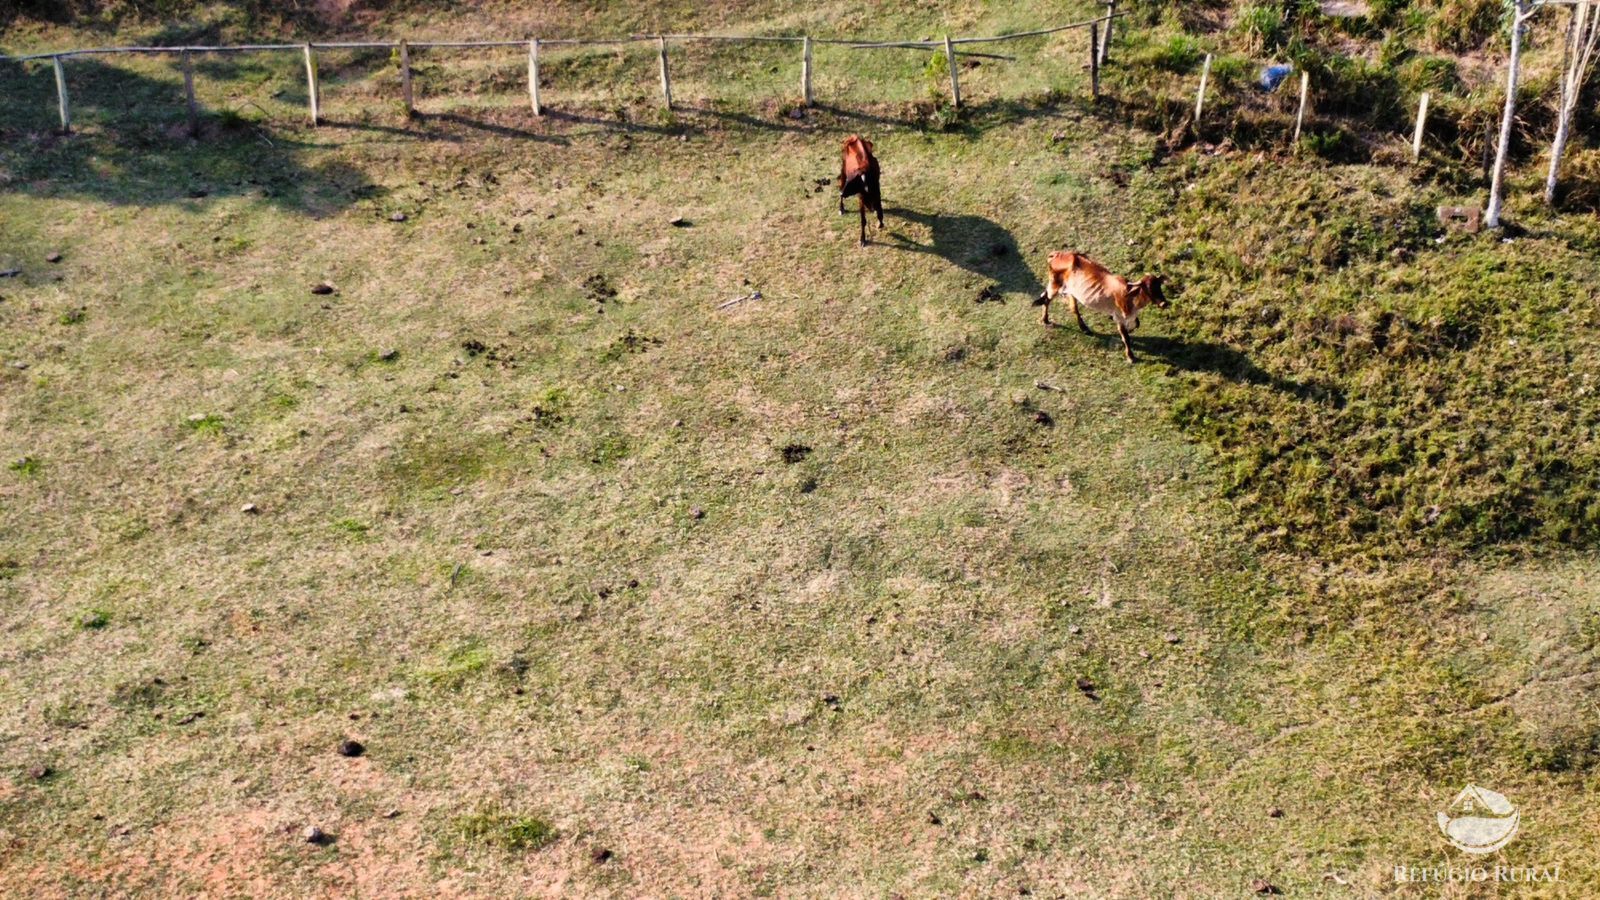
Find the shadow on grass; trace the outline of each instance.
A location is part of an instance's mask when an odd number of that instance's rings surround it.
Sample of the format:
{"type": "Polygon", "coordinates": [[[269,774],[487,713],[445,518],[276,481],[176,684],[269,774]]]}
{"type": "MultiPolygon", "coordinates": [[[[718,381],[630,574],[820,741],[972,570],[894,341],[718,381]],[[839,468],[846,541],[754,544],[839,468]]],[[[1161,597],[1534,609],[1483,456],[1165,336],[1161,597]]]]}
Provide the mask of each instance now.
{"type": "Polygon", "coordinates": [[[1260,368],[1243,352],[1223,344],[1209,341],[1195,341],[1165,336],[1140,337],[1136,334],[1131,337],[1135,354],[1148,358],[1157,358],[1177,369],[1190,372],[1214,374],[1233,381],[1266,387],[1302,400],[1338,408],[1345,404],[1345,395],[1340,389],[1323,384],[1301,382],[1276,376],[1260,368]]]}
{"type": "Polygon", "coordinates": [[[1017,242],[1009,230],[989,219],[973,215],[925,213],[907,209],[885,207],[885,216],[928,227],[931,242],[925,244],[916,242],[894,230],[887,230],[888,241],[879,239],[880,243],[895,249],[938,256],[959,267],[994,281],[1002,293],[1019,293],[1031,299],[1043,291],[1043,286],[1020,253],[1017,242]]]}
{"type": "MultiPolygon", "coordinates": [[[[311,162],[307,157],[321,146],[307,133],[260,127],[239,110],[201,110],[201,138],[190,138],[177,58],[172,58],[172,80],[154,78],[93,58],[75,58],[66,63],[73,133],[61,135],[53,70],[48,64],[0,64],[0,94],[9,100],[0,113],[0,165],[12,175],[5,191],[54,197],[81,197],[118,205],[162,205],[226,196],[247,196],[313,217],[325,216],[382,193],[360,168],[334,158],[311,162]]],[[[215,77],[227,78],[250,70],[248,65],[235,70],[213,59],[205,68],[215,77]]]]}

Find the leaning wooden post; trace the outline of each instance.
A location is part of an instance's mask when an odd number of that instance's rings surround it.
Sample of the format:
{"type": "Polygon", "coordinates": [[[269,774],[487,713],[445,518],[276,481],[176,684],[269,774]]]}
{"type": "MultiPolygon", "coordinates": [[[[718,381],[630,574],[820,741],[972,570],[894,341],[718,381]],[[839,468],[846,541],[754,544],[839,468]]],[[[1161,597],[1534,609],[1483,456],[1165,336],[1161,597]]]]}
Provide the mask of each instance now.
{"type": "Polygon", "coordinates": [[[1424,91],[1421,96],[1413,140],[1413,162],[1420,160],[1430,99],[1430,92],[1424,91]]]}
{"type": "Polygon", "coordinates": [[[181,58],[187,107],[189,133],[191,137],[198,137],[199,132],[198,107],[195,90],[193,65],[190,51],[186,49],[181,54],[181,58]]]}
{"type": "Polygon", "coordinates": [[[407,41],[402,39],[398,46],[402,93],[406,117],[410,119],[415,117],[415,111],[409,48],[407,41]]]}
{"type": "Polygon", "coordinates": [[[528,73],[530,100],[534,116],[542,116],[542,109],[540,97],[539,74],[539,39],[535,38],[528,43],[528,73]]]}
{"type": "Polygon", "coordinates": [[[1099,28],[1098,23],[1091,23],[1089,35],[1089,64],[1091,80],[1091,99],[1097,100],[1099,95],[1099,28]]]}
{"type": "Polygon", "coordinates": [[[1107,13],[1104,32],[1100,45],[1099,61],[1102,66],[1109,61],[1109,49],[1112,41],[1113,25],[1116,14],[1117,0],[1107,0],[1107,13]]]}
{"type": "Polygon", "coordinates": [[[311,121],[313,126],[320,124],[320,104],[318,78],[314,50],[312,44],[306,42],[303,46],[303,52],[308,84],[309,106],[311,121]]]}
{"type": "Polygon", "coordinates": [[[1511,145],[1519,85],[1524,24],[1538,8],[1531,0],[1517,0],[1513,5],[1513,17],[1505,103],[1492,175],[1490,196],[1485,216],[1485,226],[1491,229],[1500,229],[1504,200],[1504,176],[1511,145]]]}
{"type": "Polygon", "coordinates": [[[671,110],[673,106],[666,38],[658,35],[658,48],[660,75],[663,95],[667,110],[671,110]]]}
{"type": "Polygon", "coordinates": [[[944,44],[951,85],[952,99],[953,106],[958,109],[961,107],[961,99],[958,68],[956,57],[951,38],[947,34],[944,39],[944,44]]]}
{"type": "Polygon", "coordinates": [[[58,100],[62,133],[71,133],[71,121],[69,100],[63,64],[60,56],[52,56],[52,61],[58,94],[58,100]]]}
{"type": "Polygon", "coordinates": [[[1213,58],[1212,54],[1208,53],[1205,58],[1196,102],[1194,118],[1197,126],[1203,111],[1206,91],[1213,58]]]}
{"type": "Polygon", "coordinates": [[[1292,144],[1298,146],[1303,127],[1305,113],[1308,101],[1309,91],[1309,72],[1303,69],[1302,72],[1299,99],[1299,103],[1292,144]]]}
{"type": "Polygon", "coordinates": [[[813,106],[812,71],[813,56],[812,39],[806,35],[803,40],[802,73],[802,90],[803,102],[806,107],[813,106]]]}

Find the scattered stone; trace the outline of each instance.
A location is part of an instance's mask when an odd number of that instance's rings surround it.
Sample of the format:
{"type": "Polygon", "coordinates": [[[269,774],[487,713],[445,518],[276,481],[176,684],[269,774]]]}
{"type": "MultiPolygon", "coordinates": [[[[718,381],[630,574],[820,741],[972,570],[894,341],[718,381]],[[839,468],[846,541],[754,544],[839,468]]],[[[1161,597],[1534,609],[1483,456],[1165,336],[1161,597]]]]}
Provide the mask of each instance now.
{"type": "Polygon", "coordinates": [[[1033,421],[1037,424],[1046,427],[1050,427],[1055,424],[1053,419],[1045,410],[1036,410],[1033,415],[1033,421]]]}
{"type": "Polygon", "coordinates": [[[706,514],[703,508],[699,507],[694,507],[690,512],[691,518],[698,520],[704,519],[706,514]]]}
{"type": "Polygon", "coordinates": [[[317,826],[307,826],[302,833],[304,840],[308,843],[316,845],[321,845],[326,843],[328,838],[325,832],[317,826]]]}
{"type": "Polygon", "coordinates": [[[392,819],[398,817],[402,812],[397,808],[391,808],[382,814],[383,818],[388,819],[392,819]]]}
{"type": "Polygon", "coordinates": [[[205,716],[204,711],[194,711],[174,720],[174,724],[181,726],[190,724],[205,716]]]}
{"type": "Polygon", "coordinates": [[[342,756],[354,758],[364,755],[365,750],[364,745],[358,741],[351,739],[345,739],[338,745],[337,752],[342,756]]]}
{"type": "Polygon", "coordinates": [[[334,287],[328,283],[324,282],[316,285],[311,288],[311,294],[321,296],[331,295],[335,293],[334,287]]]}
{"type": "Polygon", "coordinates": [[[1093,680],[1085,677],[1077,677],[1075,684],[1082,694],[1091,700],[1098,700],[1097,686],[1093,680]]]}
{"type": "Polygon", "coordinates": [[[52,775],[54,770],[50,766],[41,764],[30,767],[27,774],[32,780],[43,780],[52,775]]]}
{"type": "Polygon", "coordinates": [[[389,221],[396,223],[402,223],[407,221],[408,217],[405,213],[396,211],[389,216],[389,221]]]}
{"type": "Polygon", "coordinates": [[[1175,644],[1179,643],[1180,639],[1179,635],[1174,632],[1167,632],[1164,636],[1164,641],[1168,644],[1175,644]]]}
{"type": "Polygon", "coordinates": [[[597,848],[591,855],[592,861],[596,864],[604,864],[610,861],[614,858],[614,852],[607,848],[597,848]]]}
{"type": "Polygon", "coordinates": [[[941,818],[937,813],[930,811],[927,818],[929,824],[937,826],[944,824],[941,818]]]}
{"type": "Polygon", "coordinates": [[[981,304],[988,302],[1004,303],[1003,295],[992,285],[983,287],[976,297],[974,302],[981,304]]]}
{"type": "Polygon", "coordinates": [[[1256,878],[1251,883],[1251,888],[1255,893],[1265,895],[1274,895],[1282,893],[1277,887],[1264,879],[1256,878]]]}
{"type": "Polygon", "coordinates": [[[1439,221],[1447,227],[1461,230],[1470,233],[1478,233],[1482,227],[1482,210],[1476,207],[1454,206],[1439,206],[1436,211],[1436,215],[1439,221]]]}
{"type": "Polygon", "coordinates": [[[1079,625],[1074,624],[1069,626],[1068,630],[1070,634],[1076,635],[1081,633],[1082,629],[1079,625]]]}
{"type": "Polygon", "coordinates": [[[9,269],[0,270],[0,278],[11,278],[20,276],[23,270],[19,268],[11,268],[9,269]]]}
{"type": "Polygon", "coordinates": [[[245,503],[240,508],[240,512],[246,514],[255,514],[259,512],[258,506],[253,503],[245,503]]]}
{"type": "Polygon", "coordinates": [[[383,362],[392,362],[398,358],[398,350],[393,348],[389,348],[381,351],[378,356],[378,359],[383,362]]]}
{"type": "Polygon", "coordinates": [[[52,251],[45,256],[45,260],[50,263],[58,263],[62,261],[63,255],[58,251],[52,251]]]}
{"type": "Polygon", "coordinates": [[[1284,812],[1280,807],[1273,807],[1268,810],[1267,814],[1269,818],[1283,818],[1284,812]]]}
{"type": "Polygon", "coordinates": [[[683,216],[677,216],[668,221],[670,225],[677,228],[685,228],[689,227],[693,224],[683,216]]]}
{"type": "Polygon", "coordinates": [[[19,361],[17,362],[11,362],[11,367],[19,371],[25,370],[29,368],[29,363],[19,361]]]}

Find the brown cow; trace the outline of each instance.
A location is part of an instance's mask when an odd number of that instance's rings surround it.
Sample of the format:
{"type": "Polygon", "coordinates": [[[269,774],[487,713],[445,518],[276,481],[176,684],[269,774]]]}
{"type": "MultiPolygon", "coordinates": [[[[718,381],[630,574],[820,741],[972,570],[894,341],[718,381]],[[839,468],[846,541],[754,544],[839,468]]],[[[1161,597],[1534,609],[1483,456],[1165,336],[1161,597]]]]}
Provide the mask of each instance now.
{"type": "Polygon", "coordinates": [[[841,215],[845,214],[844,199],[851,196],[859,196],[860,228],[860,246],[866,246],[867,210],[876,212],[878,228],[882,229],[884,224],[880,184],[880,169],[877,159],[872,155],[873,143],[853,133],[843,141],[842,164],[839,180],[840,191],[839,210],[841,215]]]}
{"type": "Polygon", "coordinates": [[[1116,324],[1129,364],[1134,362],[1128,333],[1136,329],[1140,311],[1149,304],[1165,310],[1170,305],[1163,292],[1163,278],[1149,274],[1135,282],[1128,282],[1125,278],[1111,274],[1105,267],[1083,255],[1074,252],[1058,251],[1050,254],[1048,261],[1048,285],[1036,302],[1044,306],[1043,323],[1047,326],[1052,325],[1049,316],[1049,303],[1062,293],[1067,295],[1079,326],[1085,333],[1092,333],[1086,325],[1079,309],[1080,304],[1111,317],[1116,324]]]}

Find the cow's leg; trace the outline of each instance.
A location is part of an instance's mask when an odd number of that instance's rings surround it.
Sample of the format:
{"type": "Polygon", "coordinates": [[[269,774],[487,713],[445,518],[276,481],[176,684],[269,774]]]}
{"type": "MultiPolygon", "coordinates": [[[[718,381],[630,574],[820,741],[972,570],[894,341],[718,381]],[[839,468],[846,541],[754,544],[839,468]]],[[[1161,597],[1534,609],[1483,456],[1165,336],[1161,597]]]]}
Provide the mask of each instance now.
{"type": "Polygon", "coordinates": [[[1081,314],[1080,306],[1077,297],[1069,295],[1071,303],[1071,309],[1076,319],[1078,325],[1081,331],[1086,334],[1093,334],[1087,325],[1081,314]]]}
{"type": "Polygon", "coordinates": [[[1051,287],[1047,287],[1038,299],[1037,304],[1043,306],[1042,324],[1048,327],[1053,325],[1049,317],[1050,305],[1053,300],[1055,295],[1051,287]]]}
{"type": "Polygon", "coordinates": [[[1117,326],[1119,334],[1121,338],[1127,360],[1131,365],[1136,361],[1131,348],[1129,332],[1123,324],[1119,322],[1117,326]]]}
{"type": "Polygon", "coordinates": [[[867,216],[866,212],[867,208],[866,196],[863,192],[859,199],[860,200],[858,208],[860,219],[860,232],[859,245],[863,247],[867,246],[866,229],[867,231],[867,216]]]}

